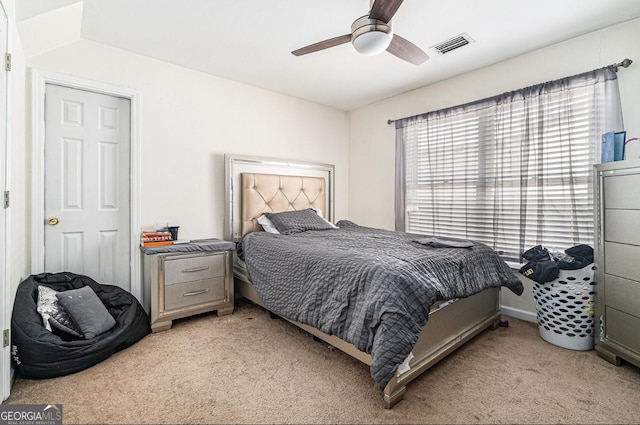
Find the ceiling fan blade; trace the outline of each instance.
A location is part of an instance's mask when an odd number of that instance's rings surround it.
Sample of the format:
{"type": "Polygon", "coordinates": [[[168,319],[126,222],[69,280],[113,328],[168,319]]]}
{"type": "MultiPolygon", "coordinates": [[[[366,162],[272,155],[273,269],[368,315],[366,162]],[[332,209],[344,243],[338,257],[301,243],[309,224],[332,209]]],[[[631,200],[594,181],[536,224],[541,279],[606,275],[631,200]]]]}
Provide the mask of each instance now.
{"type": "Polygon", "coordinates": [[[310,45],[296,50],[292,51],[292,55],[299,56],[315,52],[329,48],[344,44],[351,41],[351,34],[348,34],[336,37],[316,43],[310,45]]]}
{"type": "Polygon", "coordinates": [[[414,44],[396,34],[395,33],[392,40],[387,50],[390,53],[401,59],[416,65],[419,65],[426,61],[429,57],[427,54],[414,44]]]}
{"type": "Polygon", "coordinates": [[[369,14],[369,18],[379,20],[388,23],[392,18],[400,6],[403,2],[403,0],[375,0],[373,5],[369,14]]]}

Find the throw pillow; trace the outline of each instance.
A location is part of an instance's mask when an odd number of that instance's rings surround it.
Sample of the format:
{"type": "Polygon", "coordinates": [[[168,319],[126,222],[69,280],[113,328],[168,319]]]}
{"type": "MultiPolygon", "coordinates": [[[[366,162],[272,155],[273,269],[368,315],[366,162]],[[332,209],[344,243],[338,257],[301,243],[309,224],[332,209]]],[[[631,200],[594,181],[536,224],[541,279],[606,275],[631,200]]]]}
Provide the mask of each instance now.
{"type": "Polygon", "coordinates": [[[90,286],[86,286],[81,288],[62,292],[59,292],[56,296],[59,302],[69,315],[78,328],[79,328],[85,339],[91,339],[111,329],[116,323],[115,319],[111,315],[90,286]]]}

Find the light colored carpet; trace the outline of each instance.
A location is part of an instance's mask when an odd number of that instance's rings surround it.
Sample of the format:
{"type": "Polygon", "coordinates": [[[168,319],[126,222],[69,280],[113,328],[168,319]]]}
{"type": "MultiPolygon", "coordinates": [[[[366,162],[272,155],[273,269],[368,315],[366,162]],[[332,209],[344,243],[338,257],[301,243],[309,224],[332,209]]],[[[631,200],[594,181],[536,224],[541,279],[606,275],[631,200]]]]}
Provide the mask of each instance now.
{"type": "Polygon", "coordinates": [[[233,315],[218,318],[214,313],[176,321],[171,330],[147,336],[132,347],[87,370],[69,376],[40,381],[17,378],[7,403],[63,403],[64,423],[448,423],[638,423],[640,419],[640,369],[627,364],[617,368],[597,356],[594,351],[571,351],[549,344],[541,339],[534,324],[508,317],[511,327],[485,331],[410,384],[405,399],[391,410],[384,410],[381,394],[370,377],[368,367],[337,350],[332,349],[285,321],[271,319],[266,311],[241,300],[233,315]]]}

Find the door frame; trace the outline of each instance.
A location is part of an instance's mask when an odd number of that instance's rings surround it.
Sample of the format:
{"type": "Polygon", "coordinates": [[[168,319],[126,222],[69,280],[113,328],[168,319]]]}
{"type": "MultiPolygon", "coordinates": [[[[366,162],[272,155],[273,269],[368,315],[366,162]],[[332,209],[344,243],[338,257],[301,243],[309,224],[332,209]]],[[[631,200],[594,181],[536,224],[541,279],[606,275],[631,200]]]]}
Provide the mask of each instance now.
{"type": "MultiPolygon", "coordinates": [[[[1,233],[0,265],[0,293],[2,297],[2,305],[0,309],[0,331],[10,328],[10,322],[12,311],[12,302],[13,296],[11,292],[9,263],[8,259],[11,247],[11,209],[0,205],[5,210],[0,219],[1,233]]],[[[11,100],[11,73],[7,70],[5,93],[5,115],[2,119],[6,118],[4,140],[0,145],[0,158],[4,175],[0,177],[1,192],[10,191],[11,173],[11,110],[10,106],[11,100]]],[[[0,344],[0,389],[0,405],[10,394],[11,382],[13,373],[10,360],[10,344],[5,348],[0,344]]],[[[11,22],[6,0],[0,0],[0,12],[6,20],[7,26],[6,46],[1,47],[11,54],[11,22]]]]}
{"type": "Polygon", "coordinates": [[[51,84],[129,99],[131,108],[130,181],[130,271],[131,293],[142,303],[142,295],[141,262],[139,248],[140,216],[141,159],[140,148],[140,95],[138,90],[123,87],[67,75],[42,70],[32,69],[32,176],[31,269],[32,274],[44,273],[44,225],[45,221],[44,194],[45,100],[46,85],[51,84]]]}

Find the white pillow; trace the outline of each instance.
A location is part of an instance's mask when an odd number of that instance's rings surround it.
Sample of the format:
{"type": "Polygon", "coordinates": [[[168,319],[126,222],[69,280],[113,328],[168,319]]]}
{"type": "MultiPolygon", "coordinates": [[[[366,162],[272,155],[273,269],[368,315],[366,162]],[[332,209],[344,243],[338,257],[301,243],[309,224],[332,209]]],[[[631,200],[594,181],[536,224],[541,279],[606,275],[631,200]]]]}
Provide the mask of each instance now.
{"type": "Polygon", "coordinates": [[[263,228],[267,233],[277,234],[281,234],[280,233],[269,219],[263,214],[257,219],[258,222],[263,228]]]}
{"type": "Polygon", "coordinates": [[[335,225],[323,217],[323,213],[321,209],[315,208],[310,208],[313,210],[325,221],[334,228],[338,228],[339,227],[335,225]]]}

